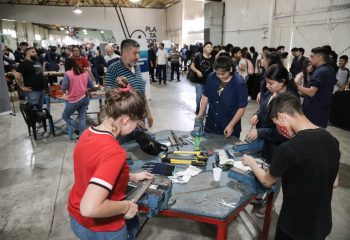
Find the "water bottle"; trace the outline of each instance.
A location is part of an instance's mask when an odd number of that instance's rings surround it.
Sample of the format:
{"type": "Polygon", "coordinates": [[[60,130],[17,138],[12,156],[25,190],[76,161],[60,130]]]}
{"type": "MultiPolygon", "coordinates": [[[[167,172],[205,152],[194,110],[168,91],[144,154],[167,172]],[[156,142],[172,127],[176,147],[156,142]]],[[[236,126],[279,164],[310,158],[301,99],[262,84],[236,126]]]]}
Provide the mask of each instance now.
{"type": "Polygon", "coordinates": [[[200,146],[201,142],[201,137],[199,132],[196,132],[194,139],[194,149],[195,151],[199,151],[201,150],[200,146]]]}

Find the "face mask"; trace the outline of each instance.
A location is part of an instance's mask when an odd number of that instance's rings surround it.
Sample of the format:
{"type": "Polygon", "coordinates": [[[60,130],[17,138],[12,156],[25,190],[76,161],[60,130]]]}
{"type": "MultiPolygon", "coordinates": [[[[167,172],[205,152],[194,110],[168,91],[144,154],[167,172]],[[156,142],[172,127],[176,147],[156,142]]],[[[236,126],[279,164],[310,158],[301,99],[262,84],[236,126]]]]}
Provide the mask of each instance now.
{"type": "Polygon", "coordinates": [[[288,139],[291,139],[294,135],[290,133],[287,127],[286,126],[282,126],[277,124],[276,126],[278,133],[288,139]]]}

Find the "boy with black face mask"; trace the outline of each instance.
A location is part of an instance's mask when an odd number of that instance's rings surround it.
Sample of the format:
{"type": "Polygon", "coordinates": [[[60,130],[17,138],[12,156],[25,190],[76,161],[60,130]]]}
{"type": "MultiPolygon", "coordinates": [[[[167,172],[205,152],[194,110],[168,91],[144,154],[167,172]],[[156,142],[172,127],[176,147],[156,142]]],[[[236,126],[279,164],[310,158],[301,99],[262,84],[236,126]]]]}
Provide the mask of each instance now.
{"type": "Polygon", "coordinates": [[[25,60],[21,62],[15,71],[15,77],[16,81],[20,88],[22,92],[24,92],[27,98],[27,101],[33,105],[37,105],[38,108],[41,108],[44,102],[46,83],[42,66],[38,61],[37,52],[36,54],[35,48],[30,47],[25,50],[25,60]]]}

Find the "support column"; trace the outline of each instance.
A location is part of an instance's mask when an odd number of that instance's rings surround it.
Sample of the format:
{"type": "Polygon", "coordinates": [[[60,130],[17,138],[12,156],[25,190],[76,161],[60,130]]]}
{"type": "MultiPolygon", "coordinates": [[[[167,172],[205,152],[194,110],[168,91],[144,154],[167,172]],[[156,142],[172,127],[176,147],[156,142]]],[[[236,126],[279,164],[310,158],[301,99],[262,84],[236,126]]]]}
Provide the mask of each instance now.
{"type": "Polygon", "coordinates": [[[222,2],[207,2],[204,6],[204,42],[209,41],[213,42],[213,45],[222,45],[223,41],[223,27],[224,7],[224,3],[222,2]]]}
{"type": "Polygon", "coordinates": [[[271,0],[270,7],[269,19],[268,32],[268,46],[271,47],[272,47],[273,41],[272,42],[273,36],[273,29],[275,13],[276,0],[271,0]]]}
{"type": "Polygon", "coordinates": [[[9,114],[11,110],[11,107],[9,98],[9,94],[7,85],[6,80],[4,69],[3,56],[3,48],[4,46],[1,42],[0,45],[0,116],[2,115],[9,114]]]}

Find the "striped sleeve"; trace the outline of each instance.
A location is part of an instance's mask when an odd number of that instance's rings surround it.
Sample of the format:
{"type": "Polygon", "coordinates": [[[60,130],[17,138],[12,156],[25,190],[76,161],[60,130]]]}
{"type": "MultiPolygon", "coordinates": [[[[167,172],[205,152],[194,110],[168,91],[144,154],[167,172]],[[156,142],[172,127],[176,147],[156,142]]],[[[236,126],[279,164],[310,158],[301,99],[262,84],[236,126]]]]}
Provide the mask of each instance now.
{"type": "Polygon", "coordinates": [[[111,64],[107,69],[105,85],[106,88],[116,88],[117,86],[116,80],[118,76],[118,69],[116,64],[111,64]]]}
{"type": "Polygon", "coordinates": [[[112,191],[113,187],[123,168],[124,164],[126,164],[126,154],[125,150],[121,149],[117,150],[113,149],[110,151],[106,150],[101,157],[101,161],[99,162],[98,166],[92,176],[89,183],[102,187],[108,191],[112,191]]]}

